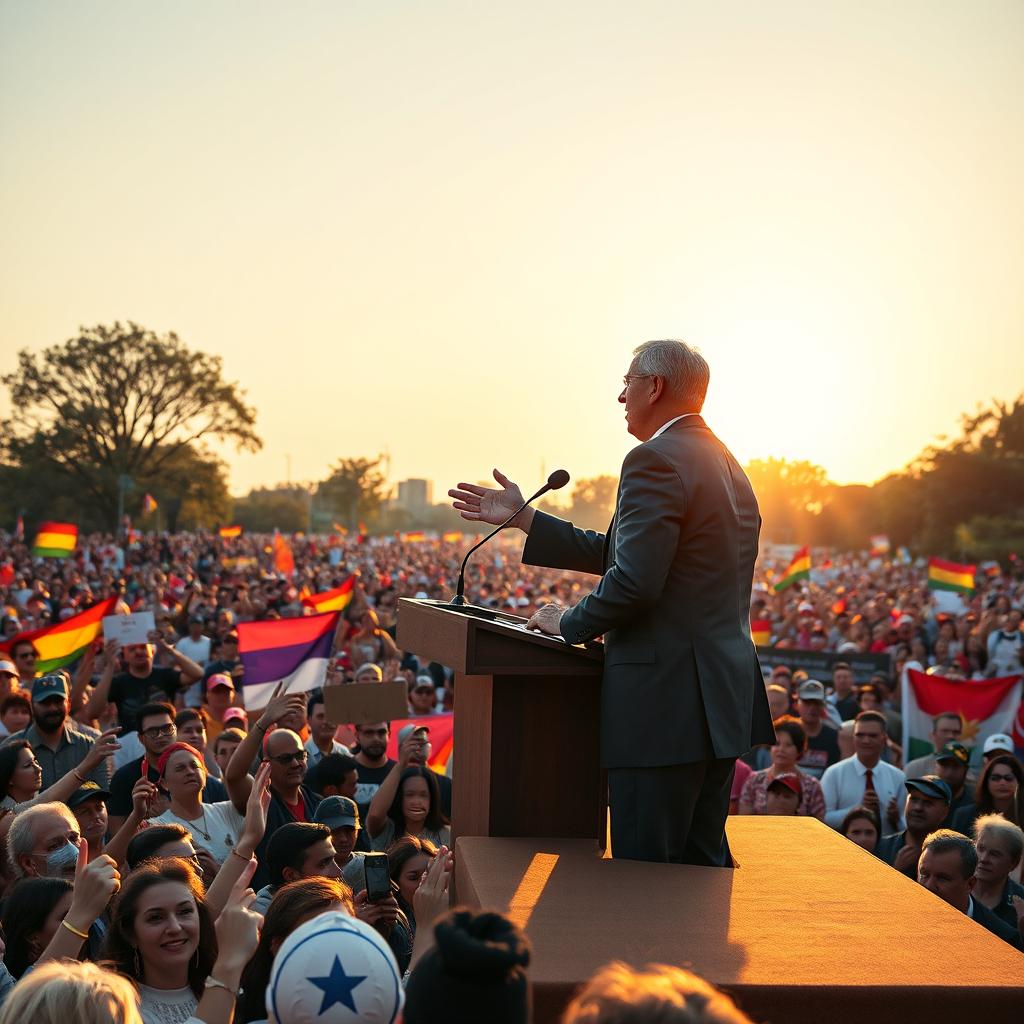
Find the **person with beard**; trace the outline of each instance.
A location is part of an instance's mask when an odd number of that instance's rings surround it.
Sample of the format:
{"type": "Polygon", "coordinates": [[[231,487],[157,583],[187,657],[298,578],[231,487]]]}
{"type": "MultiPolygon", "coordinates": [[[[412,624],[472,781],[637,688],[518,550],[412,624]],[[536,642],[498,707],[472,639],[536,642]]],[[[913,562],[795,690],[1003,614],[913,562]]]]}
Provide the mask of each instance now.
{"type": "Polygon", "coordinates": [[[376,722],[372,723],[358,723],[354,725],[358,748],[354,753],[354,759],[357,765],[358,775],[355,797],[361,819],[365,820],[374,796],[383,782],[397,762],[387,757],[387,746],[390,734],[390,722],[376,722]]]}
{"type": "Polygon", "coordinates": [[[303,693],[279,695],[273,698],[232,755],[223,776],[230,799],[239,813],[244,815],[253,783],[249,769],[260,754],[270,765],[270,804],[267,811],[265,833],[255,853],[258,864],[251,886],[257,890],[269,882],[265,853],[268,843],[276,830],[288,822],[312,822],[321,798],[304,785],[308,754],[298,733],[284,726],[285,722],[306,721],[306,698],[303,693]]]}
{"type": "MultiPolygon", "coordinates": [[[[69,722],[69,703],[67,678],[63,673],[53,673],[36,678],[32,687],[32,705],[33,721],[28,727],[7,740],[24,739],[29,742],[42,773],[40,785],[44,791],[70,773],[75,773],[80,784],[90,779],[105,789],[110,781],[106,758],[86,772],[78,770],[98,741],[82,733],[69,722]]],[[[119,745],[114,744],[113,749],[119,749],[119,745]]]]}
{"type": "Polygon", "coordinates": [[[917,880],[919,860],[924,842],[928,835],[941,827],[948,815],[952,795],[948,785],[937,776],[927,775],[920,778],[908,779],[905,784],[908,793],[905,806],[906,830],[897,834],[884,836],[879,841],[875,850],[875,855],[911,879],[917,880]]]}

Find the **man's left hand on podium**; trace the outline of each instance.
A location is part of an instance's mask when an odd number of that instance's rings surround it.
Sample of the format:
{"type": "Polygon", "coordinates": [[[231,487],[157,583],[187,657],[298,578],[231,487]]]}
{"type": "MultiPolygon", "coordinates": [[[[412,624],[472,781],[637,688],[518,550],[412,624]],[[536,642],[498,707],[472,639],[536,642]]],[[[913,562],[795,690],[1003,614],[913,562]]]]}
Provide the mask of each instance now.
{"type": "Polygon", "coordinates": [[[531,617],[526,624],[526,628],[536,630],[550,636],[561,636],[560,623],[561,617],[567,610],[556,604],[548,604],[539,608],[531,617]]]}

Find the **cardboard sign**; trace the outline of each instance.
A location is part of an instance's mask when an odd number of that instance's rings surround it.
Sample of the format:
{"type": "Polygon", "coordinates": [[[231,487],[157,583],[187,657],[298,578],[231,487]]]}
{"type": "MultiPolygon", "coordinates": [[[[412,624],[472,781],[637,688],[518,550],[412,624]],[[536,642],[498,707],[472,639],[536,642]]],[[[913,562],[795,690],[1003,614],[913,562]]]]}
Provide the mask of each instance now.
{"type": "Polygon", "coordinates": [[[149,643],[148,635],[155,629],[154,613],[145,611],[124,615],[105,616],[102,621],[104,638],[105,642],[114,639],[122,646],[149,643]]]}
{"type": "Polygon", "coordinates": [[[387,721],[408,718],[407,685],[402,681],[377,683],[356,683],[323,687],[327,718],[331,722],[346,724],[387,721]]]}

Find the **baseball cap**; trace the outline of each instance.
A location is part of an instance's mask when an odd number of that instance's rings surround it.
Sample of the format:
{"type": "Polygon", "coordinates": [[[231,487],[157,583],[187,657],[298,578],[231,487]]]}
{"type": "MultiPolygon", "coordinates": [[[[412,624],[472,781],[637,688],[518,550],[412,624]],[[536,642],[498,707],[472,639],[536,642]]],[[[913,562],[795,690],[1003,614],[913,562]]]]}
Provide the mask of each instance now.
{"type": "Polygon", "coordinates": [[[111,793],[99,786],[96,782],[88,780],[72,793],[64,802],[72,810],[86,801],[99,797],[105,800],[110,799],[111,793]]]}
{"type": "Polygon", "coordinates": [[[776,776],[768,783],[768,789],[775,785],[782,785],[798,795],[801,795],[802,789],[799,776],[794,773],[787,772],[776,776]]]}
{"type": "Polygon", "coordinates": [[[298,1024],[316,1020],[317,1024],[349,1024],[357,1019],[362,1024],[389,1024],[396,1019],[404,1004],[404,991],[397,963],[387,943],[371,925],[343,913],[329,911],[302,924],[285,939],[274,959],[266,992],[266,1007],[271,1024],[298,1024]]]}
{"type": "Polygon", "coordinates": [[[0,660],[0,674],[8,674],[13,676],[17,676],[19,675],[18,671],[12,662],[8,660],[0,660]]]}
{"type": "Polygon", "coordinates": [[[207,679],[207,690],[222,686],[227,686],[234,690],[234,684],[232,678],[226,673],[214,673],[207,679]]]}
{"type": "Polygon", "coordinates": [[[956,741],[950,741],[945,744],[935,756],[936,761],[945,761],[954,760],[963,765],[968,765],[970,758],[970,754],[967,748],[962,744],[956,741]]]}
{"type": "Polygon", "coordinates": [[[422,674],[417,676],[411,689],[415,690],[427,688],[436,689],[435,683],[432,677],[428,675],[422,674]]]}
{"type": "Polygon", "coordinates": [[[248,727],[248,717],[246,711],[239,707],[232,706],[225,710],[222,717],[222,722],[226,725],[228,721],[233,720],[241,722],[244,726],[248,727]]]}
{"type": "Polygon", "coordinates": [[[64,697],[68,696],[67,682],[62,674],[53,673],[41,676],[33,682],[32,691],[32,700],[39,702],[56,695],[64,697]]]}
{"type": "Polygon", "coordinates": [[[404,726],[398,731],[397,738],[399,747],[403,744],[410,735],[417,731],[421,730],[429,734],[430,730],[428,726],[411,723],[404,726]]]}
{"type": "Polygon", "coordinates": [[[1012,754],[1014,750],[1013,740],[1010,736],[1004,733],[996,733],[989,736],[985,741],[983,747],[983,755],[996,751],[1004,751],[1012,754]]]}
{"type": "Polygon", "coordinates": [[[905,786],[908,791],[917,791],[928,797],[939,799],[948,804],[952,802],[952,791],[946,782],[934,775],[927,775],[918,778],[905,780],[905,786]]]}
{"type": "Polygon", "coordinates": [[[337,794],[323,799],[317,807],[314,816],[314,822],[325,824],[332,830],[345,826],[351,826],[360,827],[358,808],[355,802],[349,798],[337,794]]]}
{"type": "Polygon", "coordinates": [[[800,686],[798,690],[798,697],[803,700],[811,700],[824,701],[826,696],[824,686],[820,681],[813,679],[806,679],[800,686]]]}

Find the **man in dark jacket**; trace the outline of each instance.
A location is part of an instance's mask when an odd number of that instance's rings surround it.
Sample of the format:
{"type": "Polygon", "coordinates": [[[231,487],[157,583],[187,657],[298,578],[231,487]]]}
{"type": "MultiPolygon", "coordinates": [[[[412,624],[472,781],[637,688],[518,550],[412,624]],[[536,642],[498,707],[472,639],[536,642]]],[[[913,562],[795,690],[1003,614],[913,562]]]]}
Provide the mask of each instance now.
{"type": "MultiPolygon", "coordinates": [[[[527,508],[513,523],[528,534],[523,563],[600,574],[600,583],[572,609],[544,605],[528,625],[576,644],[604,635],[605,654],[602,693],[602,764],[608,769],[613,855],[630,859],[728,866],[732,863],[724,833],[735,759],[755,745],[775,742],[763,680],[749,632],[749,608],[760,521],[756,498],[741,467],[700,417],[709,377],[708,365],[696,350],[679,341],[654,341],[637,347],[620,395],[629,432],[641,442],[628,453],[623,464],[614,517],[606,534],[580,530],[554,517],[527,508]]],[[[464,484],[449,492],[465,518],[499,524],[523,502],[519,488],[496,470],[500,490],[464,484]]]]}

